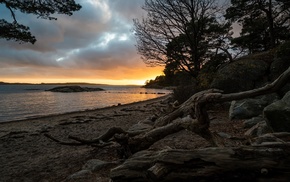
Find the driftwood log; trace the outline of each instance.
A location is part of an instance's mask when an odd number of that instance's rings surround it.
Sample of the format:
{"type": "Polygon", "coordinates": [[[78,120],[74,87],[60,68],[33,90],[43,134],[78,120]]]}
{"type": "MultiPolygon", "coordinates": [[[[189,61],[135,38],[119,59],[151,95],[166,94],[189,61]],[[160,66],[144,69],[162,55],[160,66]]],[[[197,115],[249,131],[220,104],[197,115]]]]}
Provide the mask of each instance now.
{"type": "Polygon", "coordinates": [[[182,104],[174,111],[164,116],[157,119],[152,129],[143,133],[132,133],[125,131],[121,128],[110,128],[104,135],[92,140],[86,140],[71,136],[69,138],[78,142],[63,142],[47,134],[45,135],[54,141],[64,145],[93,145],[101,147],[106,146],[106,142],[113,140],[119,143],[126,152],[121,156],[130,157],[130,155],[142,150],[149,148],[152,144],[169,135],[180,131],[184,129],[187,129],[199,135],[209,141],[214,146],[223,146],[223,140],[219,137],[210,132],[209,128],[210,124],[210,120],[205,106],[210,103],[218,103],[228,101],[254,97],[275,92],[282,88],[290,79],[290,66],[286,71],[279,76],[275,81],[263,87],[256,89],[237,93],[223,94],[220,90],[212,89],[200,92],[195,94],[182,104]]]}
{"type": "Polygon", "coordinates": [[[143,133],[131,133],[120,128],[111,128],[103,135],[93,140],[86,140],[70,136],[70,139],[77,141],[68,143],[58,140],[47,134],[46,136],[58,143],[65,145],[95,145],[99,147],[103,147],[113,141],[120,144],[121,156],[128,159],[121,165],[111,171],[111,178],[115,181],[155,181],[194,180],[208,180],[217,181],[240,180],[262,180],[269,177],[284,176],[283,179],[290,179],[290,152],[289,133],[285,134],[273,134],[277,141],[270,143],[258,143],[259,139],[250,142],[253,146],[244,146],[232,148],[226,148],[216,147],[223,145],[223,140],[209,131],[210,120],[205,106],[210,103],[217,103],[254,97],[275,92],[282,88],[290,79],[290,67],[273,82],[263,87],[256,89],[238,93],[224,94],[219,90],[212,89],[201,92],[194,95],[172,112],[164,116],[157,119],[151,129],[143,133]],[[201,136],[210,142],[214,148],[208,148],[195,150],[191,151],[187,150],[180,150],[146,151],[150,146],[168,135],[181,131],[187,129],[201,136]],[[286,140],[279,140],[280,136],[286,136],[286,140]]]}
{"type": "Polygon", "coordinates": [[[114,181],[196,181],[262,181],[266,179],[269,181],[285,181],[290,178],[290,144],[288,143],[282,145],[276,145],[276,144],[257,146],[244,146],[232,148],[208,148],[193,150],[180,150],[174,149],[158,151],[149,151],[147,150],[138,152],[128,159],[121,165],[111,170],[110,178],[114,181]]]}
{"type": "Polygon", "coordinates": [[[242,92],[226,94],[222,94],[222,91],[216,89],[212,89],[200,92],[192,96],[177,109],[169,114],[159,118],[155,123],[155,127],[163,126],[175,120],[176,118],[190,116],[193,120],[192,119],[193,125],[187,129],[192,131],[211,142],[215,146],[219,146],[220,142],[209,130],[210,120],[206,109],[206,105],[210,103],[218,103],[235,100],[239,100],[247,98],[250,98],[262,95],[273,93],[277,91],[282,88],[285,84],[289,82],[290,78],[290,66],[286,71],[281,74],[275,81],[260,88],[242,92]]]}

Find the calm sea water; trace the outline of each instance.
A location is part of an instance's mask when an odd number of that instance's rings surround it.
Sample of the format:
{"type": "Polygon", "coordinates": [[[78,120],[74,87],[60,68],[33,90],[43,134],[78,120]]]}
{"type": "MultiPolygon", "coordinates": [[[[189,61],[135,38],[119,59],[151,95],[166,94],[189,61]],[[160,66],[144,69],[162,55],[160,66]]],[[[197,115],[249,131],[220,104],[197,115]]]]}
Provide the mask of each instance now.
{"type": "Polygon", "coordinates": [[[105,89],[105,91],[72,93],[60,93],[44,91],[61,85],[0,85],[0,122],[5,122],[24,119],[46,115],[63,113],[95,109],[115,105],[119,103],[123,104],[146,100],[164,96],[156,93],[171,93],[167,90],[141,88],[138,86],[116,86],[100,85],[102,86],[94,85],[82,85],[82,87],[96,87],[105,89]]]}

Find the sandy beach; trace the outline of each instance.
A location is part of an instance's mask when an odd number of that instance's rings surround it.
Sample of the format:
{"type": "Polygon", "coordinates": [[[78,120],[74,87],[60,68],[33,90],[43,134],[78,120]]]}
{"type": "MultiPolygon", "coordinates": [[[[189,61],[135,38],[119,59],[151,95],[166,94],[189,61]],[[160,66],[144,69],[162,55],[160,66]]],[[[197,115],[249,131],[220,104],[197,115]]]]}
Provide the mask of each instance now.
{"type": "MultiPolygon", "coordinates": [[[[86,139],[92,139],[96,138],[114,126],[120,127],[126,130],[138,122],[152,116],[159,109],[168,105],[165,101],[167,96],[150,100],[129,104],[88,111],[70,113],[12,122],[4,123],[0,123],[0,162],[1,166],[0,175],[0,181],[36,181],[40,182],[61,181],[87,181],[84,179],[79,180],[70,178],[71,175],[81,170],[83,165],[89,160],[94,159],[105,161],[118,161],[119,158],[116,152],[117,145],[112,145],[101,148],[94,147],[86,145],[78,146],[73,146],[61,145],[44,136],[47,134],[64,141],[69,141],[68,136],[70,135],[86,139]]],[[[151,150],[159,149],[167,147],[189,149],[204,147],[209,145],[204,139],[188,131],[183,131],[167,137],[151,146],[151,150]]],[[[226,110],[212,111],[209,113],[214,119],[211,125],[211,129],[233,134],[242,134],[241,122],[236,122],[230,125],[224,124],[228,122],[226,110]]],[[[113,163],[95,173],[91,174],[92,178],[86,179],[89,181],[109,181],[109,170],[118,164],[113,163]]]]}

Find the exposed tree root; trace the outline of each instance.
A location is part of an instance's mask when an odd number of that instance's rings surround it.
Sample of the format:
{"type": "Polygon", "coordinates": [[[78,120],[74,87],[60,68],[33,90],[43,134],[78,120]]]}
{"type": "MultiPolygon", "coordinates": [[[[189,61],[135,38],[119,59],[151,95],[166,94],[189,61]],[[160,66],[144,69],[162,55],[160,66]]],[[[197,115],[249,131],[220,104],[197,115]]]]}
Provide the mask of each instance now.
{"type": "MultiPolygon", "coordinates": [[[[222,94],[222,91],[216,89],[212,89],[200,92],[194,95],[172,112],[162,117],[159,117],[150,131],[141,133],[135,132],[129,132],[125,131],[121,128],[112,127],[106,133],[96,139],[90,140],[81,139],[77,137],[70,136],[69,138],[79,142],[64,142],[54,138],[51,135],[45,134],[47,137],[60,144],[67,145],[94,145],[98,147],[106,146],[112,140],[113,140],[121,145],[119,152],[121,156],[127,158],[139,151],[147,149],[153,144],[167,136],[185,129],[189,130],[199,135],[204,138],[212,144],[212,146],[223,146],[223,139],[219,136],[210,132],[209,128],[210,126],[210,120],[205,106],[210,103],[218,103],[228,101],[244,99],[276,92],[288,82],[290,78],[290,67],[272,83],[260,88],[238,93],[222,94]]],[[[149,176],[155,175],[158,180],[160,178],[169,170],[158,164],[157,166],[151,166],[149,176]]],[[[234,149],[215,150],[215,154],[207,150],[208,156],[212,155],[221,155],[220,158],[216,158],[213,160],[228,160],[228,158],[221,158],[227,152],[227,157],[231,157],[229,151],[234,149]]],[[[288,152],[289,143],[278,141],[280,139],[276,139],[278,143],[267,144],[263,144],[263,147],[270,147],[272,151],[273,145],[281,147],[281,144],[285,146],[288,152]]],[[[274,137],[279,138],[290,137],[288,133],[284,134],[281,133],[274,137]]],[[[248,150],[254,150],[254,155],[262,156],[259,149],[254,148],[248,150]]],[[[248,148],[243,148],[236,150],[248,153],[247,152],[248,148]]],[[[260,158],[254,162],[261,162],[262,158],[260,158]]],[[[212,172],[216,170],[210,168],[208,172],[212,172]]],[[[241,160],[240,165],[245,165],[241,160]]],[[[233,159],[230,163],[235,161],[238,159],[233,159]]],[[[180,155],[184,155],[181,152],[180,155]]]]}

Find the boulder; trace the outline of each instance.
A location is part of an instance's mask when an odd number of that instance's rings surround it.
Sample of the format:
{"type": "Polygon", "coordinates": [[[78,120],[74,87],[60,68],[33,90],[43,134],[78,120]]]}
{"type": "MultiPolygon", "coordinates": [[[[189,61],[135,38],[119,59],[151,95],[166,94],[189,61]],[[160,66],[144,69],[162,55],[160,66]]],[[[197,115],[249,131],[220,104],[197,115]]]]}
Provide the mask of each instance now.
{"type": "Polygon", "coordinates": [[[229,112],[229,117],[231,120],[234,119],[248,119],[259,115],[262,114],[263,108],[264,108],[261,100],[253,99],[245,99],[247,100],[237,101],[232,101],[229,112]]]}
{"type": "Polygon", "coordinates": [[[250,128],[256,125],[256,124],[260,122],[265,121],[265,119],[261,116],[256,116],[258,117],[254,117],[243,122],[243,127],[246,128],[250,128]]]}
{"type": "Polygon", "coordinates": [[[230,119],[247,119],[261,115],[262,115],[263,109],[268,105],[279,99],[279,96],[276,94],[269,94],[267,95],[261,96],[254,98],[241,100],[239,101],[232,101],[229,112],[229,115],[230,119]]]}
{"type": "Polygon", "coordinates": [[[264,116],[266,119],[268,125],[272,128],[274,132],[290,132],[290,90],[282,99],[271,104],[264,109],[264,116]]]}
{"type": "Polygon", "coordinates": [[[95,177],[91,171],[87,170],[82,170],[80,171],[79,171],[71,175],[66,178],[65,182],[74,182],[89,181],[95,181],[95,177]]]}
{"type": "Polygon", "coordinates": [[[263,122],[260,122],[255,125],[248,130],[246,131],[244,135],[248,137],[255,137],[259,136],[272,132],[272,130],[267,124],[265,121],[261,121],[263,122]]]}
{"type": "Polygon", "coordinates": [[[82,169],[85,170],[86,170],[90,171],[95,172],[112,164],[112,162],[108,162],[96,159],[92,159],[88,161],[83,165],[82,169]]]}
{"type": "Polygon", "coordinates": [[[250,90],[260,86],[264,83],[266,83],[266,79],[265,75],[267,74],[268,66],[269,68],[268,64],[263,61],[259,60],[255,60],[248,58],[250,59],[241,59],[227,65],[218,70],[218,71],[215,78],[212,82],[210,86],[212,88],[216,88],[222,90],[226,93],[240,92],[241,91],[250,90]]]}

